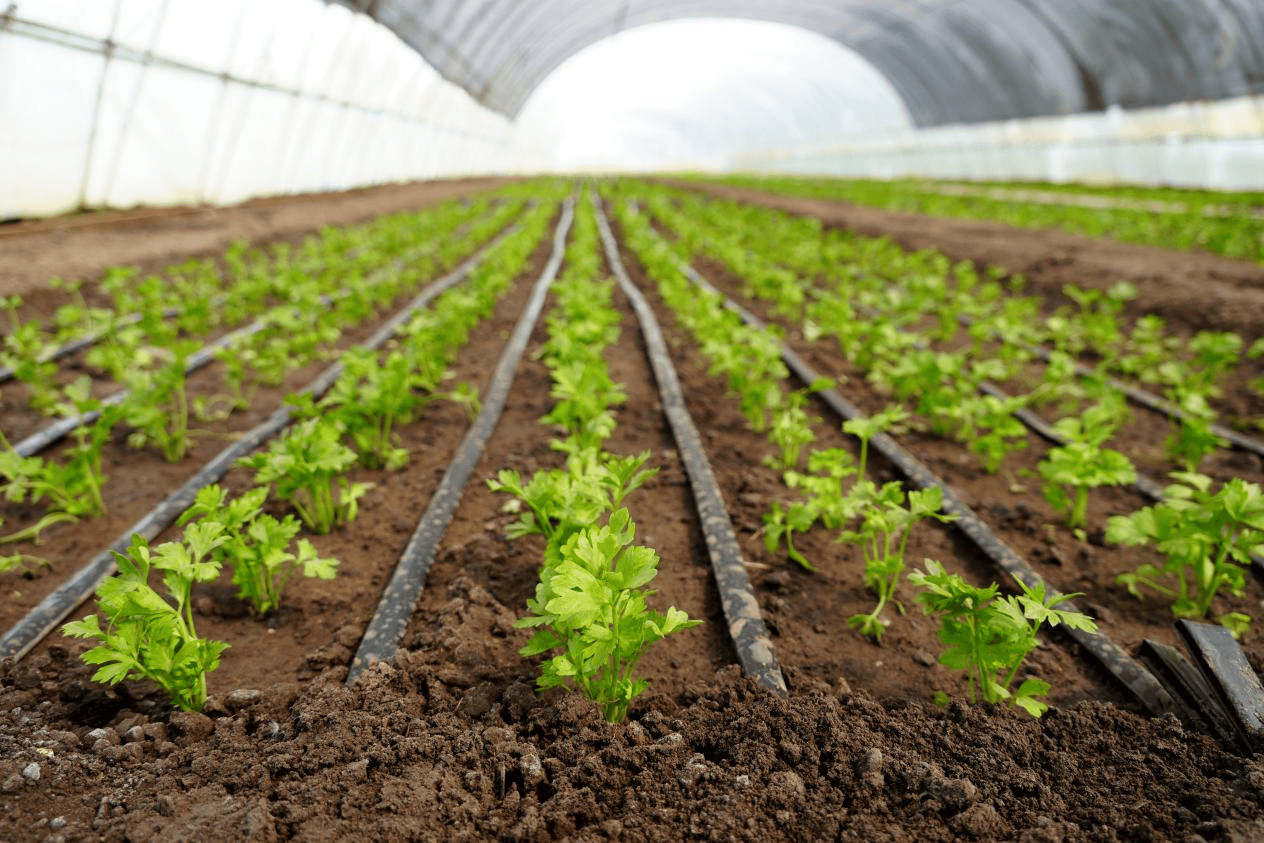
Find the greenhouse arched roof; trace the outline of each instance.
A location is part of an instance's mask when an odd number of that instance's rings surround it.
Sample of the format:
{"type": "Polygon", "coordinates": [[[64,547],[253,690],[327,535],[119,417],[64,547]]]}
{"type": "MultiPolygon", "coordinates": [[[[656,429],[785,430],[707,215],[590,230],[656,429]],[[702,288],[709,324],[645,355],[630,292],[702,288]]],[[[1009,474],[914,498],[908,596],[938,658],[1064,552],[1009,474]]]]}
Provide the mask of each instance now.
{"type": "Polygon", "coordinates": [[[489,107],[513,117],[544,78],[568,58],[605,37],[640,25],[692,17],[731,17],[790,24],[828,36],[864,57],[886,76],[919,126],[1077,113],[1111,107],[1137,108],[1192,100],[1224,98],[1264,92],[1264,5],[1254,0],[840,0],[426,0],[337,0],[390,28],[443,74],[489,107]]]}

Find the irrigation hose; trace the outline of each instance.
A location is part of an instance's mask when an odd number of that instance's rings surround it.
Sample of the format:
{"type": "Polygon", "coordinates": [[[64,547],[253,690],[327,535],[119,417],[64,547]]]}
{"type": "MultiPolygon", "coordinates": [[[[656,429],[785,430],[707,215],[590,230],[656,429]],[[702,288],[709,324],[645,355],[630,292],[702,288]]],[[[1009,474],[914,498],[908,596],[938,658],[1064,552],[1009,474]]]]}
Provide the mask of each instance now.
{"type": "MultiPolygon", "coordinates": [[[[878,433],[871,440],[871,445],[922,489],[938,487],[943,491],[943,510],[958,516],[955,526],[961,530],[999,567],[1016,580],[1031,588],[1044,582],[1027,562],[997,536],[950,487],[885,433],[878,433]]],[[[1154,676],[1117,644],[1102,633],[1093,633],[1064,627],[1066,633],[1098,659],[1135,697],[1152,715],[1159,716],[1176,711],[1176,703],[1154,676]]],[[[847,420],[864,417],[860,410],[841,396],[834,388],[816,392],[836,414],[847,420]]],[[[782,356],[787,365],[802,382],[810,385],[820,377],[800,356],[783,343],[782,356]]],[[[763,323],[751,313],[725,296],[726,306],[754,328],[763,329],[763,323]]],[[[691,281],[703,288],[722,296],[717,290],[691,267],[682,263],[682,268],[691,281]]],[[[1078,611],[1071,600],[1059,604],[1069,611],[1078,611]]],[[[1045,584],[1047,594],[1058,593],[1045,584]]]]}
{"type": "MultiPolygon", "coordinates": [[[[178,489],[171,493],[107,547],[96,554],[65,583],[48,595],[0,638],[0,659],[11,657],[19,660],[92,595],[99,584],[116,571],[114,552],[124,553],[128,548],[134,534],[153,540],[194,502],[198,491],[223,477],[239,458],[248,454],[274,436],[288,424],[292,410],[284,405],[265,421],[248,431],[209,462],[178,489]]],[[[487,252],[512,231],[511,226],[494,241],[464,261],[450,273],[432,282],[397,313],[361,347],[371,350],[381,346],[407,317],[466,276],[487,252]]],[[[334,362],[301,391],[319,397],[335,383],[344,368],[341,362],[334,362]]]]}
{"type": "Polygon", "coordinates": [[[412,616],[443,537],[458,506],[464,489],[503,411],[521,359],[543,306],[548,290],[560,267],[564,254],[566,237],[574,217],[574,197],[565,200],[554,238],[552,254],[533,291],[498,362],[478,415],[468,430],[402,553],[366,630],[350,666],[346,684],[351,685],[364,670],[391,657],[397,650],[412,616]]]}
{"type": "Polygon", "coordinates": [[[638,318],[667,416],[692,488],[723,610],[743,671],[756,679],[760,685],[782,696],[787,695],[787,688],[747,573],[741,551],[722,496],[688,409],[664,339],[650,305],[629,277],[621,261],[614,236],[598,201],[594,206],[609,266],[632,304],[638,318]]]}

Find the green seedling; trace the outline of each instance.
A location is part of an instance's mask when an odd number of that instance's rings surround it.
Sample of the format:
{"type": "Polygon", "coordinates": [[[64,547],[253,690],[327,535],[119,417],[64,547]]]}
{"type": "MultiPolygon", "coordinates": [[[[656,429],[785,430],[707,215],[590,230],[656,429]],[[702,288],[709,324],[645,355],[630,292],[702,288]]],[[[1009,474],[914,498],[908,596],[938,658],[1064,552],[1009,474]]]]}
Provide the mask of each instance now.
{"type": "Polygon", "coordinates": [[[924,570],[910,574],[909,580],[919,589],[917,599],[926,614],[940,620],[939,638],[948,648],[939,659],[942,665],[968,673],[969,702],[1008,703],[1022,708],[1034,717],[1040,717],[1049,706],[1036,698],[1046,694],[1051,686],[1036,677],[1026,678],[1015,690],[1011,687],[1026,657],[1039,643],[1036,634],[1042,624],[1096,632],[1095,622],[1081,613],[1053,608],[1079,595],[1047,595],[1043,583],[1033,588],[1021,584],[1022,595],[999,597],[997,584],[981,588],[969,585],[959,575],[947,573],[941,563],[927,558],[924,570]]]}
{"type": "Polygon", "coordinates": [[[772,413],[772,422],[767,436],[778,449],[779,455],[767,457],[766,464],[786,470],[798,467],[802,448],[816,440],[810,424],[821,422],[821,417],[809,416],[806,409],[810,394],[831,388],[833,383],[830,379],[820,378],[808,387],[788,393],[785,402],[772,413]]]}
{"type": "Polygon", "coordinates": [[[291,546],[300,529],[298,521],[289,515],[279,520],[263,512],[268,489],[259,487],[230,500],[225,490],[213,484],[200,490],[193,506],[186,510],[177,523],[182,525],[192,521],[218,525],[224,540],[213,552],[216,562],[231,566],[233,583],[238,587],[238,597],[247,601],[258,615],[265,615],[279,607],[285,587],[294,574],[301,570],[306,578],[334,579],[339,562],[335,559],[319,557],[313,545],[306,539],[298,539],[296,547],[291,546]]]}
{"type": "Polygon", "coordinates": [[[229,646],[223,642],[200,639],[196,633],[190,596],[193,582],[212,582],[219,574],[219,565],[208,557],[224,540],[217,524],[210,522],[187,529],[183,542],[168,542],[151,549],[148,542],[139,535],[134,536],[128,554],[114,553],[120,573],[103,581],[96,590],[98,608],[105,614],[107,625],[104,629],[96,613],[61,627],[66,636],[96,640],[100,643],[82,655],[87,664],[101,665],[94,675],[94,681],[115,684],[126,679],[151,679],[183,710],[201,711],[206,699],[206,674],[218,668],[220,653],[229,646]],[[155,591],[148,582],[150,569],[160,572],[167,596],[155,591]]]}
{"type": "Polygon", "coordinates": [[[254,484],[262,486],[275,485],[277,496],[294,506],[303,522],[314,532],[325,535],[334,527],[353,521],[358,512],[358,501],[374,484],[352,482],[344,476],[357,463],[357,453],[340,442],[346,426],[340,421],[321,417],[308,419],[295,425],[284,435],[273,441],[268,451],[240,459],[238,464],[255,470],[254,484]]]}
{"type": "MultiPolygon", "coordinates": [[[[865,561],[864,585],[878,595],[878,602],[871,613],[852,616],[847,623],[878,643],[888,624],[881,617],[881,612],[893,598],[901,574],[905,567],[904,556],[911,528],[920,521],[930,517],[945,523],[958,519],[956,515],[942,513],[943,489],[938,487],[909,492],[907,506],[901,504],[902,491],[899,483],[884,484],[876,499],[861,514],[861,525],[857,530],[842,532],[837,541],[861,544],[865,561]]],[[[896,606],[902,614],[904,609],[897,601],[896,606]]]]}
{"type": "Polygon", "coordinates": [[[654,593],[643,588],[656,576],[659,557],[652,548],[631,545],[636,529],[625,508],[612,512],[606,525],[585,527],[566,540],[555,563],[544,565],[534,599],[528,600],[529,614],[515,623],[520,628],[539,628],[520,654],[528,657],[561,649],[543,664],[538,684],[542,690],[572,682],[577,689],[600,705],[605,720],[619,723],[626,715],[629,703],[649,686],[646,680],[633,678],[640,658],[651,644],[676,631],[700,624],[672,606],[664,615],[647,608],[646,597],[654,593]]]}
{"type": "Polygon", "coordinates": [[[135,430],[128,437],[128,444],[135,448],[143,448],[150,444],[157,445],[168,462],[179,462],[193,443],[189,426],[190,408],[186,387],[186,371],[188,358],[200,347],[196,340],[176,340],[168,347],[170,358],[154,370],[133,370],[122,378],[131,392],[122,403],[124,422],[135,430]]]}
{"type": "Polygon", "coordinates": [[[1068,441],[1066,445],[1051,449],[1037,467],[1045,481],[1044,496],[1051,506],[1062,514],[1067,525],[1074,529],[1084,528],[1086,522],[1088,491],[1102,485],[1122,485],[1136,481],[1136,472],[1130,460],[1120,452],[1104,447],[1104,443],[1116,432],[1123,422],[1125,410],[1121,396],[1116,395],[1112,400],[1105,400],[1085,411],[1081,417],[1066,417],[1054,424],[1054,431],[1068,441]]]}
{"type": "MultiPolygon", "coordinates": [[[[1196,619],[1207,617],[1216,594],[1222,589],[1240,597],[1245,587],[1245,567],[1250,564],[1251,553],[1264,553],[1264,495],[1258,485],[1234,478],[1213,493],[1209,476],[1179,471],[1170,475],[1177,481],[1165,488],[1163,501],[1127,516],[1110,517],[1106,536],[1109,541],[1129,546],[1154,546],[1168,560],[1161,566],[1146,564],[1116,579],[1138,598],[1143,587],[1155,591],[1172,600],[1172,612],[1176,617],[1196,619]]],[[[1248,631],[1251,618],[1243,613],[1232,612],[1217,616],[1216,620],[1238,636],[1248,631]]]]}
{"type": "Polygon", "coordinates": [[[524,486],[518,471],[500,470],[496,479],[487,481],[491,491],[512,494],[528,508],[508,529],[510,539],[538,533],[546,538],[545,564],[551,562],[565,542],[582,528],[596,522],[602,514],[620,507],[625,498],[657,473],[658,467],[647,469],[643,467],[650,455],[649,450],[634,456],[622,457],[589,449],[568,454],[566,469],[537,472],[524,486]]]}

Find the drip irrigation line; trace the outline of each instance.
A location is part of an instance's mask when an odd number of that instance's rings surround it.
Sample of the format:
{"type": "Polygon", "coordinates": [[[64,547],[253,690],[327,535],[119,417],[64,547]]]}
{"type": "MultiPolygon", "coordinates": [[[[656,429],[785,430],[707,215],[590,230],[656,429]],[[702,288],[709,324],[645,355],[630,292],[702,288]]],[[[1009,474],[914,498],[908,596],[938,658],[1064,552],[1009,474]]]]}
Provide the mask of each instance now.
{"type": "Polygon", "coordinates": [[[500,418],[522,357],[543,306],[548,290],[562,263],[566,237],[574,217],[574,200],[572,196],[566,200],[555,232],[551,257],[539,278],[494,371],[479,413],[463,439],[400,557],[350,665],[345,684],[351,685],[361,673],[378,662],[388,660],[397,650],[412,616],[443,537],[458,506],[464,489],[500,418]]]}
{"type": "MultiPolygon", "coordinates": [[[[10,657],[21,659],[92,594],[100,583],[116,571],[114,552],[125,553],[134,534],[153,540],[194,502],[198,491],[223,477],[239,458],[248,454],[274,436],[289,423],[292,408],[287,405],[277,410],[266,420],[243,434],[108,546],[94,556],[64,584],[48,595],[0,638],[0,659],[10,657]]],[[[512,226],[489,244],[464,261],[448,274],[430,283],[360,347],[371,350],[380,347],[409,316],[465,277],[484,255],[513,231],[512,226]]],[[[340,360],[332,364],[300,391],[319,399],[336,381],[344,368],[340,360]]]]}
{"type": "MultiPolygon", "coordinates": [[[[878,432],[869,443],[922,489],[937,487],[943,491],[943,510],[958,516],[955,526],[963,532],[999,567],[1016,580],[1031,588],[1044,583],[1048,595],[1056,594],[1024,559],[997,536],[951,488],[887,434],[878,432]]],[[[1176,712],[1176,702],[1152,674],[1122,648],[1104,634],[1063,627],[1065,633],[1091,653],[1116,677],[1153,716],[1176,712]]],[[[763,323],[751,313],[721,293],[687,264],[682,263],[682,269],[693,283],[722,297],[727,308],[736,313],[751,327],[763,329],[763,323]]],[[[832,388],[816,392],[838,416],[848,420],[863,417],[863,413],[832,388]]],[[[782,356],[787,365],[802,382],[812,385],[820,376],[796,353],[782,342],[782,356]]],[[[1059,606],[1071,611],[1078,611],[1073,601],[1065,601],[1059,606]]]]}
{"type": "Polygon", "coordinates": [[[677,448],[689,478],[728,629],[744,673],[755,678],[760,685],[782,696],[787,695],[787,688],[747,573],[744,560],[723,498],[688,410],[667,346],[650,305],[632,281],[622,263],[615,239],[599,203],[593,203],[608,263],[636,312],[667,417],[677,443],[677,448]]]}
{"type": "MultiPolygon", "coordinates": [[[[1104,383],[1122,393],[1130,400],[1148,409],[1178,420],[1183,420],[1186,415],[1182,409],[1169,401],[1140,388],[1110,376],[1104,376],[1104,383]]],[[[1264,442],[1244,435],[1222,425],[1213,423],[1208,427],[1213,434],[1228,441],[1232,447],[1264,456],[1264,442]]],[[[1047,362],[1051,356],[1051,352],[1040,346],[1018,342],[1018,346],[1047,362]]],[[[1076,373],[1082,377],[1095,378],[1103,377],[1102,373],[1076,361],[1075,366],[1076,373]]],[[[975,323],[973,317],[963,314],[958,317],[962,324],[968,327],[975,323]]]]}

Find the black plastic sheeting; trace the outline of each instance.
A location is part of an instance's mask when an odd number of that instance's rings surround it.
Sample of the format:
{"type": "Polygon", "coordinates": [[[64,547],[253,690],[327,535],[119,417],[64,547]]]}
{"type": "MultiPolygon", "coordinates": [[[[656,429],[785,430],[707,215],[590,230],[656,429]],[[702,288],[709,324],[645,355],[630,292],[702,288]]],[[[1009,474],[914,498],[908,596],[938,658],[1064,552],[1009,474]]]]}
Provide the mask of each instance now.
{"type": "Polygon", "coordinates": [[[1097,111],[1113,106],[1135,108],[1198,100],[1213,100],[1264,92],[1264,4],[1256,0],[532,0],[333,0],[370,15],[423,55],[439,72],[491,108],[513,117],[539,84],[565,60],[603,38],[637,26],[676,19],[706,17],[742,18],[790,24],[824,35],[857,52],[883,73],[900,95],[917,127],[1097,111]]]}

